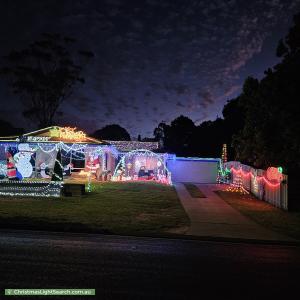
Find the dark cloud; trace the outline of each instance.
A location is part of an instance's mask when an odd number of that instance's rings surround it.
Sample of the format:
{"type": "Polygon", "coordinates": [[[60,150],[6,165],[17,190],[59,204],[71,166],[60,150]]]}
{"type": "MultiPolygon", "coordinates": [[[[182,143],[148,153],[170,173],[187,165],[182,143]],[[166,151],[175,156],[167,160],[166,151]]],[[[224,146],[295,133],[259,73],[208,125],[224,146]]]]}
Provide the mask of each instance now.
{"type": "MultiPolygon", "coordinates": [[[[233,97],[240,91],[243,81],[250,71],[253,76],[260,76],[267,67],[276,62],[275,51],[276,41],[284,34],[291,23],[291,17],[300,7],[300,0],[255,0],[251,1],[233,0],[228,1],[218,0],[207,1],[203,0],[178,1],[164,0],[129,1],[113,0],[91,1],[69,0],[56,1],[50,0],[25,2],[13,0],[3,2],[0,12],[0,40],[1,46],[0,55],[4,55],[12,49],[24,47],[43,32],[54,31],[76,37],[80,46],[94,51],[95,59],[85,72],[86,84],[77,87],[70,102],[62,107],[67,115],[73,116],[67,120],[87,126],[100,127],[106,124],[118,122],[129,130],[133,136],[153,131],[156,122],[171,120],[180,114],[185,114],[198,122],[215,117],[221,113],[222,107],[228,98],[233,97]]],[[[1,83],[1,99],[10,99],[12,104],[20,108],[18,100],[9,95],[5,86],[1,83]]],[[[9,111],[12,107],[4,107],[3,111],[9,111]]],[[[18,120],[23,119],[18,112],[18,120]]]]}
{"type": "Polygon", "coordinates": [[[185,105],[178,101],[176,104],[176,106],[181,107],[185,107],[185,105]]]}

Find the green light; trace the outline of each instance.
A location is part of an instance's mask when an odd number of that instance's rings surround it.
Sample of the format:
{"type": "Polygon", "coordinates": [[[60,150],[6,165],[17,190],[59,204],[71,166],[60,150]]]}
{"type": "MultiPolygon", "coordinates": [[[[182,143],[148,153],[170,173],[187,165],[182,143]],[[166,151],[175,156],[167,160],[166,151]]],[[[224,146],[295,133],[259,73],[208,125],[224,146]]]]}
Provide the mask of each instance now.
{"type": "Polygon", "coordinates": [[[278,167],[278,172],[281,173],[283,172],[283,168],[282,167],[278,167]]]}

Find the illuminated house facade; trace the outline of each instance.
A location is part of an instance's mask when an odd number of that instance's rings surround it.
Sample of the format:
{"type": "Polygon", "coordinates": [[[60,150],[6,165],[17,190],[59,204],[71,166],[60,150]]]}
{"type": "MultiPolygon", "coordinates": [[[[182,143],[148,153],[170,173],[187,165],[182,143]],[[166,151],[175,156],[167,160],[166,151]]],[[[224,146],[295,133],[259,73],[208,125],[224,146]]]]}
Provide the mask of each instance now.
{"type": "Polygon", "coordinates": [[[70,127],[63,127],[53,126],[47,128],[28,133],[19,137],[15,136],[0,138],[0,181],[15,180],[22,181],[27,178],[34,179],[44,179],[50,181],[54,170],[54,166],[59,153],[61,166],[63,170],[64,180],[94,180],[103,181],[110,180],[114,181],[151,180],[171,185],[171,176],[173,181],[187,182],[216,183],[220,159],[196,158],[182,158],[166,153],[160,153],[158,142],[120,141],[103,141],[89,137],[83,132],[70,127]]]}
{"type": "Polygon", "coordinates": [[[61,162],[64,172],[65,178],[87,177],[92,175],[92,179],[101,180],[157,180],[161,182],[168,183],[168,172],[165,165],[167,154],[155,154],[153,151],[158,149],[158,143],[154,142],[120,141],[103,141],[89,137],[83,132],[75,129],[77,128],[53,126],[47,128],[28,133],[21,136],[13,136],[0,138],[0,179],[14,179],[21,180],[27,178],[41,178],[46,179],[51,177],[57,155],[60,150],[61,162]]]}
{"type": "MultiPolygon", "coordinates": [[[[77,172],[80,170],[88,172],[90,168],[93,172],[97,170],[101,172],[113,172],[118,154],[115,148],[107,143],[87,136],[84,132],[78,131],[74,128],[53,126],[25,134],[21,136],[13,136],[0,138],[0,176],[5,176],[9,177],[9,169],[8,160],[12,160],[18,173],[14,176],[19,179],[28,178],[50,178],[51,171],[53,168],[58,151],[61,151],[61,162],[64,168],[65,174],[69,175],[73,172],[77,172]]],[[[12,178],[15,174],[11,174],[12,178]]]]}

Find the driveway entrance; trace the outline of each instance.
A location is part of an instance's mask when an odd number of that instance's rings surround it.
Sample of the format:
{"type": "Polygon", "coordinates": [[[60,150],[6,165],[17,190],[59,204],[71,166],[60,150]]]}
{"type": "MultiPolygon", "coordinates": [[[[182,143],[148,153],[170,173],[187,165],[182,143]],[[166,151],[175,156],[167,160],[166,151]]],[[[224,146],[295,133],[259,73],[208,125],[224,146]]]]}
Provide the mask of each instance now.
{"type": "Polygon", "coordinates": [[[226,186],[211,184],[197,184],[197,186],[207,198],[192,198],[183,183],[176,183],[175,185],[178,195],[183,206],[191,221],[191,225],[186,234],[191,235],[212,237],[233,238],[262,240],[285,241],[294,241],[293,239],[267,229],[244,216],[229,205],[214,192],[215,191],[225,188],[226,186]]]}

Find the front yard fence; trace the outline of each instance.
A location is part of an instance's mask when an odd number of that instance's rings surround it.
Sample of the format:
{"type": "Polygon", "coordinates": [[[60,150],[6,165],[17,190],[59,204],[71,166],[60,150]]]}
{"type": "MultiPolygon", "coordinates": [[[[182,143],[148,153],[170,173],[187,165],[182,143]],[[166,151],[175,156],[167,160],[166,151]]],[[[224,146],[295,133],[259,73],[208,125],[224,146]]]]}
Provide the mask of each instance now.
{"type": "Polygon", "coordinates": [[[244,188],[259,199],[267,202],[275,206],[288,211],[288,176],[283,173],[283,179],[279,185],[273,184],[263,179],[266,175],[266,170],[258,169],[253,168],[247,165],[242,164],[237,161],[231,161],[224,164],[224,167],[230,170],[231,177],[229,181],[232,182],[238,174],[232,170],[242,170],[242,183],[244,188]]]}

